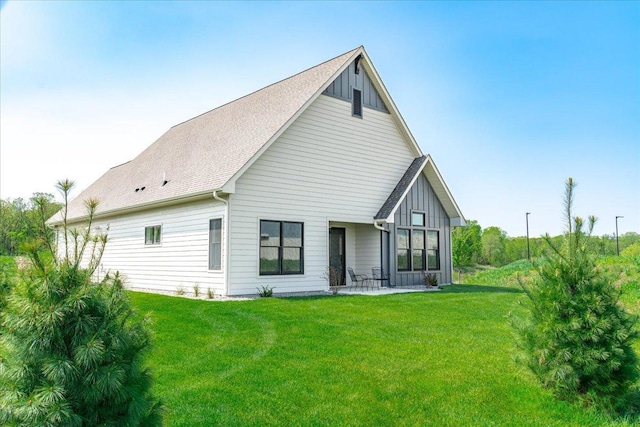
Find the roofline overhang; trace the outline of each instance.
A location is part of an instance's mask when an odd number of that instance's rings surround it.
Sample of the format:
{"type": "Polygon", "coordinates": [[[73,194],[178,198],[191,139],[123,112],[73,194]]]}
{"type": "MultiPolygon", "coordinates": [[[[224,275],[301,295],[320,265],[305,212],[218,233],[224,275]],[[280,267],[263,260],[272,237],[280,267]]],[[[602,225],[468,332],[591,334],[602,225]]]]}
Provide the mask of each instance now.
{"type": "MultiPolygon", "coordinates": [[[[156,208],[170,206],[198,200],[203,200],[209,197],[215,192],[219,194],[227,194],[229,193],[220,188],[209,190],[191,194],[178,196],[157,201],[152,201],[135,205],[95,213],[93,219],[103,219],[124,214],[129,214],[156,208]]],[[[67,219],[68,224],[80,223],[89,219],[88,214],[67,219]]],[[[63,224],[63,219],[53,220],[49,219],[46,223],[50,226],[58,226],[63,224]]],[[[58,215],[56,213],[52,218],[58,215]]]]}
{"type": "Polygon", "coordinates": [[[400,205],[407,195],[421,173],[423,173],[435,191],[445,211],[449,217],[451,226],[466,226],[466,221],[460,209],[447,186],[430,155],[426,155],[426,160],[423,164],[417,171],[407,187],[390,213],[386,218],[377,218],[376,221],[386,223],[394,223],[395,214],[400,205]],[[438,193],[446,195],[446,202],[450,203],[443,203],[438,193]]]}

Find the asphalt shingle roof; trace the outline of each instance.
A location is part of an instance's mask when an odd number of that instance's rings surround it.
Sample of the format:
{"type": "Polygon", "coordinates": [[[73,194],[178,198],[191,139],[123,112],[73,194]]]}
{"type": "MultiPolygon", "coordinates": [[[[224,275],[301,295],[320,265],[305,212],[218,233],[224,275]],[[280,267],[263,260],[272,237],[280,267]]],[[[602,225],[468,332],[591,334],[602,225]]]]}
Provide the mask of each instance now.
{"type": "MultiPolygon", "coordinates": [[[[361,46],[323,63],[172,127],[149,147],[131,161],[112,168],[76,197],[68,206],[68,220],[85,217],[84,201],[94,197],[100,201],[97,214],[148,205],[164,201],[201,194],[221,188],[275,136],[309,101],[329,84],[337,73],[352,61],[362,50],[361,46]]],[[[60,216],[52,218],[53,224],[59,220],[60,216]]]]}
{"type": "Polygon", "coordinates": [[[423,166],[427,160],[427,156],[420,156],[422,157],[415,158],[404,174],[379,211],[374,218],[376,220],[388,219],[400,201],[403,195],[409,187],[418,173],[421,172],[423,166]]]}

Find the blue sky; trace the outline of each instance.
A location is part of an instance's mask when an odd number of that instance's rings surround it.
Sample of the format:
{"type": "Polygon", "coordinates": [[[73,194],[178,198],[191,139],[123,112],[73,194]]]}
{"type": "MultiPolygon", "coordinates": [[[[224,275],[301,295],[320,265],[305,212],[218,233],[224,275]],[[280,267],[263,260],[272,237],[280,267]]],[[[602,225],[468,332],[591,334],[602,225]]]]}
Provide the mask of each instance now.
{"type": "Polygon", "coordinates": [[[35,191],[52,192],[55,181],[67,177],[77,181],[79,192],[111,167],[132,159],[175,124],[363,44],[400,111],[424,152],[432,155],[465,216],[479,221],[483,227],[500,226],[511,236],[525,235],[525,212],[530,212],[530,235],[559,234],[563,228],[561,205],[564,181],[571,175],[578,183],[575,214],[599,216],[596,234],[615,233],[615,215],[625,216],[619,222],[620,233],[640,230],[640,2],[258,2],[236,3],[191,2],[0,2],[0,198],[28,197],[35,191]]]}

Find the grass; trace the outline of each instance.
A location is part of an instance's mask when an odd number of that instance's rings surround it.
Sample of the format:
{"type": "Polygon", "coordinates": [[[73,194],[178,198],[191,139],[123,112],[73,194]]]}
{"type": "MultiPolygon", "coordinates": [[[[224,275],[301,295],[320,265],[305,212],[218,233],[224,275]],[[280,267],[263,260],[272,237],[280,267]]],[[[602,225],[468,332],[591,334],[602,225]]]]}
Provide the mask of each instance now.
{"type": "Polygon", "coordinates": [[[417,426],[616,426],[637,425],[638,420],[609,420],[582,408],[556,400],[512,361],[512,333],[507,320],[508,311],[519,309],[516,302],[523,295],[515,286],[452,285],[437,293],[419,293],[384,296],[338,296],[278,299],[270,298],[229,302],[210,302],[131,292],[133,304],[140,312],[151,312],[155,333],[155,347],[148,358],[156,376],[155,391],[168,406],[167,426],[277,426],[417,426]]]}

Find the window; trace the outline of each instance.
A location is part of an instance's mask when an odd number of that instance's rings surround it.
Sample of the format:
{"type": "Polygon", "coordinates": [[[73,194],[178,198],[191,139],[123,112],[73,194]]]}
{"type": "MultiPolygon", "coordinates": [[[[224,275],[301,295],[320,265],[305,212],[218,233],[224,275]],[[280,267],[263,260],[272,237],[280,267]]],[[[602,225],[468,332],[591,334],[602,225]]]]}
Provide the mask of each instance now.
{"type": "Polygon", "coordinates": [[[353,104],[352,115],[361,118],[363,117],[362,110],[362,94],[361,90],[354,88],[353,89],[352,95],[352,100],[353,104]]]}
{"type": "Polygon", "coordinates": [[[416,271],[420,271],[425,270],[425,231],[421,230],[413,229],[412,232],[412,269],[416,271]]]}
{"type": "Polygon", "coordinates": [[[397,262],[399,271],[410,271],[409,258],[410,249],[409,238],[409,234],[410,230],[406,229],[397,229],[398,246],[397,253],[398,260],[397,262]]]}
{"type": "Polygon", "coordinates": [[[411,227],[397,229],[397,265],[398,271],[413,271],[440,270],[439,243],[439,231],[435,230],[427,230],[425,227],[425,212],[411,212],[411,227]]]}
{"type": "Polygon", "coordinates": [[[416,226],[423,227],[425,226],[425,214],[420,212],[412,212],[412,223],[411,221],[412,226],[416,226]]]}
{"type": "Polygon", "coordinates": [[[157,245],[161,243],[161,225],[151,226],[145,227],[145,245],[157,245]]]}
{"type": "Polygon", "coordinates": [[[278,221],[260,220],[260,265],[259,267],[260,275],[274,275],[303,274],[303,223],[278,221]]]}
{"type": "Polygon", "coordinates": [[[429,230],[427,233],[427,252],[428,266],[428,270],[440,270],[439,244],[439,231],[429,230]]]}
{"type": "Polygon", "coordinates": [[[222,218],[211,219],[209,223],[209,270],[221,270],[222,268],[221,264],[222,258],[222,218]]]}

